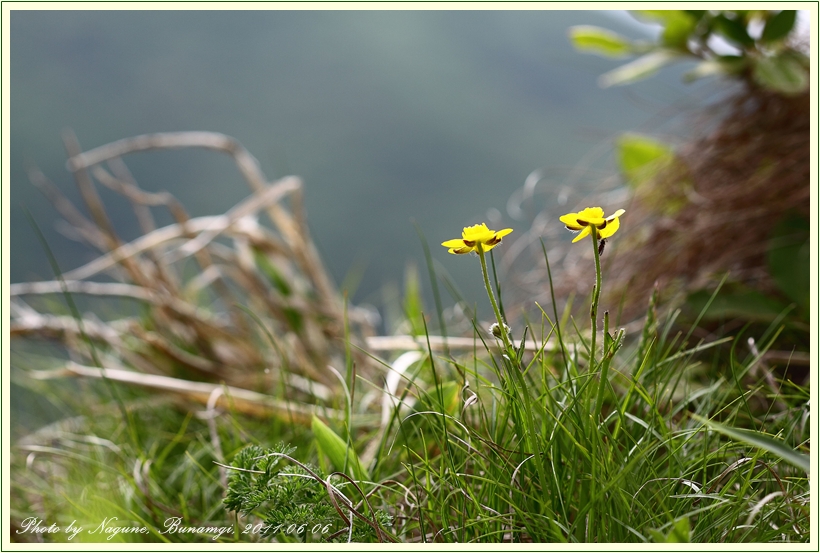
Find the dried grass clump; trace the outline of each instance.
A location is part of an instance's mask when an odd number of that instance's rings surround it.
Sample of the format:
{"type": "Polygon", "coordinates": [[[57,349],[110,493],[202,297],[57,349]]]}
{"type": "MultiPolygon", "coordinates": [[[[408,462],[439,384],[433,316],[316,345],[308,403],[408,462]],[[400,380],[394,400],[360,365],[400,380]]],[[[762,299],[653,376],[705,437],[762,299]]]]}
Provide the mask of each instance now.
{"type": "Polygon", "coordinates": [[[630,209],[628,240],[624,240],[612,267],[616,293],[625,293],[628,306],[641,310],[656,280],[662,290],[687,291],[705,287],[728,271],[732,279],[766,291],[775,290],[766,265],[765,255],[773,228],[786,213],[794,212],[808,217],[810,192],[810,139],[809,96],[787,97],[758,89],[744,94],[733,102],[729,111],[712,133],[684,148],[680,154],[682,168],[672,169],[637,191],[630,209]]]}
{"type": "MultiPolygon", "coordinates": [[[[640,316],[656,282],[664,299],[680,298],[685,293],[713,285],[728,271],[731,279],[764,291],[775,290],[766,265],[766,253],[773,228],[789,211],[808,216],[810,192],[810,107],[808,94],[786,97],[759,89],[747,90],[712,115],[721,119],[706,136],[680,149],[673,164],[636,189],[622,220],[622,227],[603,259],[606,271],[604,292],[611,306],[622,305],[624,321],[640,316]]],[[[558,291],[562,294],[573,291],[584,297],[589,293],[588,264],[592,255],[585,247],[569,251],[558,272],[558,291]]]]}
{"type": "MultiPolygon", "coordinates": [[[[89,216],[84,215],[39,170],[30,171],[31,181],[42,190],[83,241],[101,253],[96,260],[66,272],[59,281],[12,284],[11,338],[56,340],[64,345],[71,361],[58,370],[36,373],[41,379],[67,376],[102,377],[104,367],[108,379],[163,390],[201,402],[229,403],[233,408],[249,413],[276,413],[309,422],[308,408],[275,401],[272,397],[254,392],[287,389],[288,398],[309,403],[334,395],[340,381],[329,367],[345,365],[345,312],[342,301],[326,272],[309,235],[302,206],[302,183],[295,176],[268,183],[256,160],[234,139],[217,133],[185,132],[137,136],[83,152],[72,134],[65,136],[69,164],[89,216]],[[223,215],[191,218],[173,195],[142,190],[121,158],[137,151],[198,147],[230,155],[253,194],[223,215]],[[37,311],[24,301],[25,296],[64,293],[134,299],[145,306],[139,316],[124,316],[104,321],[92,313],[77,317],[37,311]],[[122,242],[97,191],[98,183],[129,199],[144,235],[129,243],[122,242]],[[167,209],[177,223],[157,229],[153,209],[167,209]],[[256,215],[264,211],[273,226],[259,225],[256,215]]],[[[356,337],[369,333],[365,318],[351,307],[348,316],[356,337]]]]}

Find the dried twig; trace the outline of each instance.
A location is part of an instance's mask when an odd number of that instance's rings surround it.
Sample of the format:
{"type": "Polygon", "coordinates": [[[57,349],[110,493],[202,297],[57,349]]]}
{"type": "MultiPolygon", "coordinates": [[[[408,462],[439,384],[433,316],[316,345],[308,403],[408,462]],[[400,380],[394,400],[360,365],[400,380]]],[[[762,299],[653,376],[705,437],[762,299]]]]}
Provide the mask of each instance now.
{"type": "MultiPolygon", "coordinates": [[[[338,385],[325,368],[344,354],[342,304],[320,261],[310,237],[302,209],[301,180],[291,176],[269,184],[256,161],[235,139],[217,133],[195,132],[146,135],[121,140],[82,153],[73,134],[65,135],[70,167],[92,219],[87,219],[40,173],[32,169],[31,176],[83,238],[105,253],[93,261],[64,274],[64,281],[14,284],[12,296],[66,293],[137,300],[147,306],[140,317],[104,322],[87,315],[79,323],[71,318],[42,314],[16,300],[10,332],[15,338],[60,339],[78,363],[87,358],[79,329],[81,324],[106,365],[135,368],[152,375],[183,368],[196,378],[219,378],[241,390],[270,369],[288,372],[283,380],[315,397],[331,399],[338,385]],[[221,216],[190,218],[178,200],[166,192],[149,192],[141,189],[121,158],[130,153],[155,149],[206,148],[229,154],[254,193],[221,216]],[[121,242],[96,190],[94,180],[126,198],[131,203],[144,235],[125,244],[121,242]],[[177,223],[156,229],[152,208],[168,208],[177,223]],[[266,210],[275,228],[260,226],[254,215],[266,210]],[[88,282],[103,272],[113,277],[117,282],[88,282]],[[238,306],[251,308],[262,330],[238,306]],[[270,336],[275,336],[276,352],[269,352],[270,336]],[[199,264],[192,271],[190,259],[199,264]]],[[[354,309],[348,322],[358,324],[354,309]]]]}
{"type": "MultiPolygon", "coordinates": [[[[427,350],[428,346],[434,350],[455,349],[465,350],[476,349],[480,351],[484,349],[482,342],[477,338],[430,336],[420,336],[399,335],[395,336],[374,336],[366,338],[367,349],[374,351],[398,351],[427,350]]],[[[543,348],[547,352],[560,352],[561,348],[551,341],[545,344],[527,340],[525,344],[525,351],[539,351],[543,348]]],[[[485,342],[489,348],[497,349],[501,347],[495,340],[487,338],[485,342]]]]}
{"type": "MultiPolygon", "coordinates": [[[[106,378],[112,381],[135,385],[181,395],[206,405],[216,389],[222,388],[223,392],[214,402],[213,407],[220,407],[250,415],[263,417],[273,415],[297,424],[310,425],[315,409],[306,407],[302,404],[291,404],[260,393],[236,387],[192,381],[156,375],[148,375],[128,370],[111,368],[101,369],[69,362],[63,368],[46,371],[32,371],[32,376],[39,379],[49,379],[76,376],[92,378],[106,378]]],[[[353,415],[354,425],[367,425],[378,424],[378,415],[353,415]]],[[[322,408],[322,414],[330,418],[344,418],[344,414],[328,408],[322,408]]]]}

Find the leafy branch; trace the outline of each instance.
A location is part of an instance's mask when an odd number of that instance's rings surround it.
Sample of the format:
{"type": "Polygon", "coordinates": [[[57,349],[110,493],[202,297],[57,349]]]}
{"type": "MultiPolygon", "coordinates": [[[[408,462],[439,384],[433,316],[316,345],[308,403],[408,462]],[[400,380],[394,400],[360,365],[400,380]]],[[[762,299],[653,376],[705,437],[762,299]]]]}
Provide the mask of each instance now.
{"type": "Polygon", "coordinates": [[[795,46],[794,35],[797,12],[793,10],[772,11],[756,10],[717,11],[697,10],[643,10],[632,12],[637,18],[660,24],[664,28],[655,42],[639,40],[633,41],[609,30],[592,26],[577,26],[570,29],[569,36],[576,49],[610,57],[639,56],[633,60],[602,75],[598,81],[602,87],[628,84],[650,76],[663,67],[675,62],[694,58],[701,61],[683,77],[689,81],[713,75],[719,75],[742,79],[752,85],[786,95],[798,94],[807,91],[809,82],[809,56],[795,46]],[[733,53],[718,53],[733,49],[733,53]]]}

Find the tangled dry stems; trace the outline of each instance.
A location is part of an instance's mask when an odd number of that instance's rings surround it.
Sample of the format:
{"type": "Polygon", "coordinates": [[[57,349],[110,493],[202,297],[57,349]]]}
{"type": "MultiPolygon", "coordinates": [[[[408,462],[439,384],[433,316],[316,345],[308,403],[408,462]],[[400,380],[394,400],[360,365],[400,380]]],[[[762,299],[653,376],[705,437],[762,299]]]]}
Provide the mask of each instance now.
{"type": "MultiPolygon", "coordinates": [[[[694,290],[714,287],[727,271],[731,279],[768,293],[776,289],[767,268],[766,254],[773,229],[788,212],[808,216],[810,192],[810,106],[808,94],[786,97],[759,89],[747,88],[731,100],[713,108],[710,114],[711,132],[678,150],[674,164],[630,192],[631,198],[625,203],[627,212],[617,238],[608,247],[603,260],[605,271],[605,303],[622,310],[622,322],[640,317],[657,282],[664,301],[681,299],[694,290]]],[[[586,297],[592,288],[588,269],[593,253],[587,248],[560,246],[549,251],[557,298],[586,297]]],[[[534,248],[536,270],[524,274],[519,283],[526,297],[549,303],[549,290],[544,287],[546,275],[540,247],[534,248]]],[[[604,198],[594,204],[610,207],[604,198]]],[[[538,217],[535,223],[543,223],[544,217],[538,217]]]]}
{"type": "MultiPolygon", "coordinates": [[[[179,393],[187,387],[193,400],[208,399],[203,383],[213,387],[227,385],[237,398],[234,406],[251,414],[260,410],[245,395],[291,418],[295,412],[256,395],[249,388],[267,391],[284,381],[295,397],[310,402],[340,386],[329,366],[344,366],[345,308],[312,243],[303,214],[301,181],[294,176],[268,183],[252,155],[237,140],[217,133],[185,132],[147,135],[121,140],[83,153],[72,133],[65,136],[69,170],[73,171],[88,217],[39,171],[31,170],[30,177],[85,243],[101,252],[96,260],[73,269],[55,281],[12,284],[12,306],[11,337],[61,341],[76,362],[38,377],[99,376],[99,368],[111,369],[109,378],[179,393]],[[205,148],[230,155],[253,194],[223,215],[191,218],[172,194],[143,191],[128,170],[121,157],[139,151],[178,148],[205,148]],[[67,294],[134,299],[146,307],[143,315],[104,321],[89,313],[80,318],[37,311],[24,301],[24,295],[67,294]],[[128,244],[120,239],[97,189],[98,183],[121,194],[130,202],[144,235],[128,244]],[[167,208],[177,223],[157,229],[152,209],[167,208]],[[263,227],[256,218],[258,213],[265,212],[273,225],[263,227]],[[103,366],[95,368],[91,344],[103,366]],[[183,376],[170,383],[162,379],[169,375],[183,376]]],[[[347,314],[354,342],[371,333],[365,317],[351,306],[347,314]]],[[[366,367],[368,361],[360,355],[358,360],[366,367]]]]}
{"type": "Polygon", "coordinates": [[[794,98],[758,90],[747,92],[734,100],[728,113],[712,133],[684,148],[679,154],[680,164],[659,175],[655,181],[637,190],[630,211],[630,231],[614,261],[611,273],[618,285],[613,293],[626,293],[627,303],[639,310],[656,281],[664,291],[692,291],[709,286],[728,271],[732,279],[768,292],[775,289],[767,269],[766,254],[773,229],[785,215],[792,212],[808,217],[810,192],[810,126],[808,93],[794,98]]]}

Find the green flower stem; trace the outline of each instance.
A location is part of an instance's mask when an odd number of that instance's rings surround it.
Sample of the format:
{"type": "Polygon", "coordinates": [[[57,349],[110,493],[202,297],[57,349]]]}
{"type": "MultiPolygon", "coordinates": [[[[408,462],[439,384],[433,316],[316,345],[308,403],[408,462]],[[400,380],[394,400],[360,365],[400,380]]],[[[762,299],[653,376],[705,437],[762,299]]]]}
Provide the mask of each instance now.
{"type": "MultiPolygon", "coordinates": [[[[597,493],[598,463],[598,424],[600,413],[597,400],[601,399],[601,391],[603,387],[602,379],[598,384],[598,392],[595,406],[596,410],[592,415],[593,424],[591,425],[592,433],[590,437],[592,446],[590,494],[592,503],[589,510],[587,521],[587,539],[594,542],[598,528],[595,523],[596,515],[595,497],[597,493]]],[[[590,378],[594,378],[593,374],[596,369],[596,357],[597,319],[602,277],[600,262],[598,232],[595,226],[591,225],[591,235],[594,253],[596,273],[596,279],[590,312],[591,324],[591,342],[589,366],[590,378]]]]}
{"type": "MultiPolygon", "coordinates": [[[[519,361],[497,302],[490,282],[484,248],[479,244],[477,250],[481,264],[482,273],[486,290],[492,306],[500,331],[501,338],[509,361],[501,364],[508,370],[507,378],[510,386],[510,391],[516,395],[516,403],[518,397],[523,398],[524,407],[519,414],[522,426],[524,440],[530,451],[539,451],[537,431],[531,399],[519,367],[519,361]]],[[[548,489],[548,481],[543,462],[537,462],[537,469],[542,489],[548,489]]]]}
{"type": "Polygon", "coordinates": [[[506,326],[495,298],[489,278],[484,249],[479,246],[478,250],[485,287],[487,291],[499,328],[502,340],[506,351],[510,356],[514,351],[506,329],[506,326]]]}
{"type": "Polygon", "coordinates": [[[603,420],[602,413],[603,401],[608,375],[608,370],[611,358],[606,346],[606,338],[609,332],[609,311],[604,311],[604,345],[602,353],[602,360],[600,368],[601,372],[598,387],[598,391],[595,412],[603,420]]]}
{"type": "Polygon", "coordinates": [[[597,319],[598,309],[602,279],[599,250],[599,243],[598,239],[597,228],[592,225],[591,236],[593,245],[596,273],[596,282],[593,291],[593,298],[590,312],[591,322],[591,338],[590,361],[590,365],[589,369],[591,373],[596,369],[596,358],[597,319]]]}

